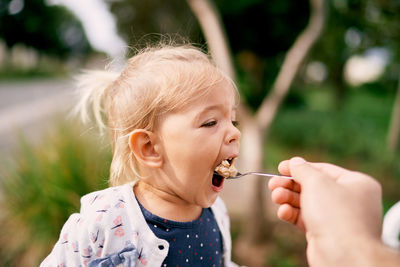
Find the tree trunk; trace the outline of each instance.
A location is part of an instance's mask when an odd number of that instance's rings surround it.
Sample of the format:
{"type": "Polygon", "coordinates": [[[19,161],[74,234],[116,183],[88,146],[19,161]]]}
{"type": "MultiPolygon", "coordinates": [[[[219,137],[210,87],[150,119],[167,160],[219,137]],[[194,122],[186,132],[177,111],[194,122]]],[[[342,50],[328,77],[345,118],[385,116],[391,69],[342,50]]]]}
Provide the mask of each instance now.
{"type": "Polygon", "coordinates": [[[344,62],[342,62],[337,66],[333,67],[332,71],[330,72],[331,74],[332,79],[334,87],[334,106],[336,110],[340,110],[342,107],[346,97],[347,97],[347,93],[346,86],[345,86],[343,78],[344,62]]]}
{"type": "Polygon", "coordinates": [[[216,8],[212,2],[208,0],[187,0],[190,7],[199,22],[204,35],[211,55],[213,59],[217,66],[229,76],[235,83],[236,77],[231,57],[231,54],[226,36],[219,14],[216,8]]]}
{"type": "Polygon", "coordinates": [[[395,152],[398,146],[398,144],[400,133],[400,74],[398,84],[397,93],[393,108],[391,120],[387,140],[388,149],[393,152],[395,152]]]}
{"type": "MultiPolygon", "coordinates": [[[[255,244],[262,243],[270,232],[263,229],[268,229],[265,214],[265,205],[267,201],[265,191],[266,193],[266,179],[258,176],[246,177],[246,186],[252,186],[252,193],[248,196],[250,197],[249,206],[247,209],[247,220],[242,239],[247,239],[243,242],[255,244]],[[265,190],[257,190],[257,188],[261,188],[265,190]]],[[[240,110],[240,119],[242,127],[241,149],[240,154],[241,160],[241,164],[245,166],[245,170],[263,170],[263,148],[264,138],[255,117],[247,110],[242,107],[240,110]]]]}

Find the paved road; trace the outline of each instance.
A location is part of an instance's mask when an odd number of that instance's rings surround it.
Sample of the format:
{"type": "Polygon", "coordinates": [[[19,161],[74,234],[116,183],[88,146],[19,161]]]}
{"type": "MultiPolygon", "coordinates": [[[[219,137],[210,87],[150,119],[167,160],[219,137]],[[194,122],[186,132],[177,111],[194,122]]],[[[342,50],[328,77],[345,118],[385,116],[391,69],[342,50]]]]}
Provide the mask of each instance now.
{"type": "Polygon", "coordinates": [[[70,109],[74,100],[73,91],[73,85],[72,80],[60,79],[52,79],[50,80],[37,80],[17,82],[4,82],[0,81],[0,156],[9,152],[16,144],[16,134],[21,132],[26,136],[33,139],[37,139],[40,135],[50,124],[56,113],[64,112],[70,109]]]}

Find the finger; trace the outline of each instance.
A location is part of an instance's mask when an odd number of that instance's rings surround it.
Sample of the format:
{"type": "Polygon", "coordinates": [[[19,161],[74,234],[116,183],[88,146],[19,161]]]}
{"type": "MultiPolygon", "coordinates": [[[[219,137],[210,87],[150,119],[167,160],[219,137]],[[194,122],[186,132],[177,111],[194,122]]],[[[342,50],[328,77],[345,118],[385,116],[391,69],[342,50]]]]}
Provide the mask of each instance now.
{"type": "Polygon", "coordinates": [[[290,173],[289,160],[285,160],[281,162],[280,162],[278,166],[278,170],[281,174],[286,175],[290,175],[290,173]]]}
{"type": "MultiPolygon", "coordinates": [[[[327,163],[311,162],[307,162],[309,164],[315,168],[329,175],[329,177],[333,178],[335,180],[341,176],[342,176],[347,173],[351,172],[351,171],[333,164],[327,163]]],[[[294,166],[299,165],[306,162],[302,157],[294,157],[288,161],[290,162],[285,165],[289,165],[289,169],[294,166]]]]}
{"type": "Polygon", "coordinates": [[[346,174],[351,172],[351,171],[341,167],[337,166],[333,164],[325,163],[310,163],[310,165],[323,172],[330,175],[328,176],[332,178],[336,181],[339,177],[340,177],[346,174]]]}
{"type": "Polygon", "coordinates": [[[281,187],[286,188],[299,193],[300,192],[301,192],[301,185],[292,180],[278,177],[274,177],[270,179],[268,183],[268,186],[271,191],[279,187],[281,187]]]}
{"type": "Polygon", "coordinates": [[[346,178],[340,182],[343,184],[344,183],[357,183],[362,180],[364,180],[363,185],[368,179],[370,183],[372,183],[376,184],[375,188],[378,188],[378,192],[379,190],[380,185],[374,178],[364,173],[353,171],[337,166],[333,164],[325,163],[311,163],[309,164],[324,173],[335,181],[337,181],[342,178],[346,178]]]}
{"type": "Polygon", "coordinates": [[[280,187],[272,191],[271,196],[272,201],[278,204],[288,204],[294,207],[299,208],[300,206],[300,194],[284,188],[280,187]]]}
{"type": "Polygon", "coordinates": [[[294,224],[297,222],[299,217],[300,211],[298,208],[293,207],[288,204],[282,204],[278,209],[277,214],[278,218],[284,221],[294,224]]]}
{"type": "Polygon", "coordinates": [[[306,232],[306,228],[304,222],[302,218],[302,213],[300,208],[299,211],[299,212],[297,216],[297,220],[296,223],[297,227],[301,228],[299,229],[302,230],[304,232],[306,232]]]}
{"type": "Polygon", "coordinates": [[[284,221],[291,223],[295,225],[301,230],[306,233],[306,229],[303,221],[301,215],[301,210],[290,206],[290,205],[285,204],[281,206],[280,206],[277,212],[277,214],[278,218],[284,221]]]}
{"type": "Polygon", "coordinates": [[[290,168],[291,175],[296,182],[302,185],[309,183],[314,183],[314,187],[315,186],[322,183],[330,182],[334,182],[332,178],[330,173],[326,173],[315,167],[310,163],[306,162],[304,159],[297,157],[291,159],[289,164],[290,168]],[[327,179],[327,177],[331,177],[332,179],[327,179]]]}

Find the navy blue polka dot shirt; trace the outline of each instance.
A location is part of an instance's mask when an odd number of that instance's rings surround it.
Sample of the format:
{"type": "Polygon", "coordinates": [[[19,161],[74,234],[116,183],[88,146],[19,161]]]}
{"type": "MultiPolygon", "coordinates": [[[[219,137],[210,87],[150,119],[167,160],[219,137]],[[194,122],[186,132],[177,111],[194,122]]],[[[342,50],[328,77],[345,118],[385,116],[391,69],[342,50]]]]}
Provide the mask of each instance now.
{"type": "Polygon", "coordinates": [[[215,218],[211,208],[204,208],[200,217],[196,220],[188,222],[180,222],[164,219],[153,214],[144,208],[139,202],[140,207],[147,223],[157,237],[165,240],[169,242],[169,252],[162,265],[164,267],[171,266],[175,267],[182,266],[222,266],[223,247],[221,234],[215,218]]]}

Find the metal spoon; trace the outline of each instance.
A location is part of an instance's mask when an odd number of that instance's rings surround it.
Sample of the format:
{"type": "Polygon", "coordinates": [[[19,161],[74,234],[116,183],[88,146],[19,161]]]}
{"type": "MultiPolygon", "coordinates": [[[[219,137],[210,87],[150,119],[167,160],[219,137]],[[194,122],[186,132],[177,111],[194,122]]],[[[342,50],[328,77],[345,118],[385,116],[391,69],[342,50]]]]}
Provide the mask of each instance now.
{"type": "Polygon", "coordinates": [[[235,179],[239,178],[243,176],[250,175],[264,176],[269,177],[271,178],[276,176],[277,177],[288,179],[293,179],[292,177],[279,175],[275,174],[271,174],[258,172],[248,172],[244,173],[236,172],[238,173],[234,176],[227,177],[226,179],[235,179]]]}

